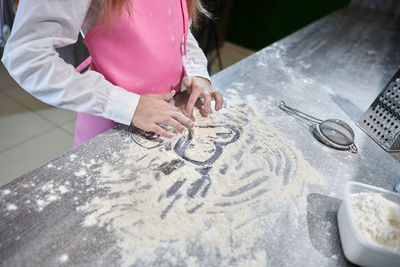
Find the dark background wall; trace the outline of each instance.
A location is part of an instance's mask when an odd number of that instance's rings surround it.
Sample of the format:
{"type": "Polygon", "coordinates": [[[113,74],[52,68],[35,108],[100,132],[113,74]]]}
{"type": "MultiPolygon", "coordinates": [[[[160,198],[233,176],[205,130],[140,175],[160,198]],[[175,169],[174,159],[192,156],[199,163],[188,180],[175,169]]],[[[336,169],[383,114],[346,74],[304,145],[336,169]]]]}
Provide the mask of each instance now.
{"type": "MultiPolygon", "coordinates": [[[[247,0],[202,0],[207,9],[213,12],[215,18],[212,23],[216,24],[210,26],[210,21],[203,19],[198,27],[193,31],[203,49],[207,52],[215,47],[215,32],[217,32],[219,47],[226,40],[254,50],[259,50],[299,29],[336,10],[347,6],[351,0],[247,0]],[[210,29],[213,29],[210,34],[210,29]]],[[[69,58],[69,62],[76,65],[84,59],[88,54],[85,49],[75,55],[68,55],[69,47],[59,51],[65,58],[69,58]]],[[[398,0],[379,0],[388,4],[384,5],[391,9],[391,3],[398,0]]],[[[371,2],[366,0],[352,0],[356,2],[371,2]]],[[[83,45],[78,41],[77,48],[83,45]]]]}
{"type": "MultiPolygon", "coordinates": [[[[278,40],[299,29],[328,14],[349,4],[351,0],[257,0],[234,0],[227,29],[226,40],[254,50],[258,50],[278,40]]],[[[223,2],[225,0],[218,0],[223,2]]]]}

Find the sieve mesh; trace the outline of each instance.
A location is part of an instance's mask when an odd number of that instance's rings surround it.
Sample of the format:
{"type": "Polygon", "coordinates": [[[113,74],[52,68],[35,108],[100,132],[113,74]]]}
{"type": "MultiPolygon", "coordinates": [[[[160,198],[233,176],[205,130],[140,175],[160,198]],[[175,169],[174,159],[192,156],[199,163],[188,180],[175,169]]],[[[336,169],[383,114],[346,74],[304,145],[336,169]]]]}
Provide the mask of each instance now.
{"type": "Polygon", "coordinates": [[[319,127],[321,132],[326,138],[335,143],[344,146],[348,146],[352,144],[354,139],[354,134],[351,128],[341,120],[335,120],[329,119],[331,120],[326,120],[321,123],[319,127]]]}

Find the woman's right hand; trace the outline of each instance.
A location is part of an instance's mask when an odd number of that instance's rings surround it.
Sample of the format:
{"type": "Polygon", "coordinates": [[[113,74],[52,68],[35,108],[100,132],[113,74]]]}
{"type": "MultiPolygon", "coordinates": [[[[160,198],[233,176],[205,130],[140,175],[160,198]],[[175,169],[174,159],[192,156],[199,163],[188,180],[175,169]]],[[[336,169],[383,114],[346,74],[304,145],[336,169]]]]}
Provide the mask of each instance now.
{"type": "Polygon", "coordinates": [[[145,131],[151,131],[159,135],[170,139],[173,136],[160,126],[160,124],[165,124],[173,127],[177,132],[184,132],[184,126],[191,128],[193,127],[193,122],[189,118],[185,117],[181,111],[177,107],[167,102],[175,95],[175,91],[173,90],[168,93],[141,95],[132,120],[133,125],[145,131]]]}

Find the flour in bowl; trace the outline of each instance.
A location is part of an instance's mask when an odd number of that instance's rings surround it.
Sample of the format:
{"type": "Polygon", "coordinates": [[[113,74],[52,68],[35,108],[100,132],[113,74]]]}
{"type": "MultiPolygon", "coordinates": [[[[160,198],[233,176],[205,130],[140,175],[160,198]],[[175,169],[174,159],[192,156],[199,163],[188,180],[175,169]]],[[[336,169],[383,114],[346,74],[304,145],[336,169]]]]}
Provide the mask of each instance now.
{"type": "Polygon", "coordinates": [[[397,204],[385,198],[380,194],[370,192],[372,193],[360,193],[352,194],[350,198],[353,211],[356,218],[357,224],[362,234],[371,240],[380,244],[394,249],[400,252],[400,205],[397,204]]]}

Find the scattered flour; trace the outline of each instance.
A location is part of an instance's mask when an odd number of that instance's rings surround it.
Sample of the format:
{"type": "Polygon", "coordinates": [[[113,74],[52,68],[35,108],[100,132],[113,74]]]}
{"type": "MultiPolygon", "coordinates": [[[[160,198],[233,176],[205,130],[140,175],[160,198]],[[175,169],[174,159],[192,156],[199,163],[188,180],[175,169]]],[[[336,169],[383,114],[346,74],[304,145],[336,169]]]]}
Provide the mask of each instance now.
{"type": "Polygon", "coordinates": [[[70,155],[70,160],[73,161],[78,157],[77,155],[73,154],[70,155]]]}
{"type": "Polygon", "coordinates": [[[40,212],[46,205],[50,204],[49,203],[45,203],[45,201],[41,199],[37,199],[36,202],[37,205],[40,212]]]}
{"type": "Polygon", "coordinates": [[[59,260],[60,263],[66,263],[69,259],[69,258],[68,254],[64,254],[60,256],[58,260],[59,260]]]}
{"type": "Polygon", "coordinates": [[[264,67],[268,65],[264,63],[265,62],[259,61],[257,63],[257,67],[264,67]]]}
{"type": "Polygon", "coordinates": [[[80,169],[79,171],[75,172],[74,171],[74,175],[78,177],[82,177],[87,175],[87,173],[85,169],[80,169]]]}
{"type": "Polygon", "coordinates": [[[57,201],[61,199],[62,195],[67,193],[71,190],[68,187],[70,186],[69,182],[65,182],[65,184],[63,185],[58,185],[56,186],[53,181],[51,181],[47,183],[40,187],[41,192],[42,191],[40,195],[37,195],[35,202],[37,206],[39,212],[43,210],[46,206],[55,201],[57,201]]]}
{"type": "Polygon", "coordinates": [[[385,198],[380,193],[357,193],[351,195],[351,205],[359,228],[363,235],[373,241],[396,250],[400,252],[400,205],[393,202],[385,198]]]}
{"type": "Polygon", "coordinates": [[[8,189],[4,189],[6,190],[2,190],[2,193],[4,196],[9,194],[12,192],[8,189]]]}
{"type": "Polygon", "coordinates": [[[19,208],[15,205],[11,203],[10,203],[8,204],[7,205],[7,210],[9,211],[13,211],[18,209],[19,208]]]}
{"type": "MultiPolygon", "coordinates": [[[[262,104],[254,97],[241,98],[235,90],[230,90],[227,107],[220,112],[207,117],[195,115],[195,127],[193,131],[177,134],[161,146],[150,150],[136,144],[127,136],[124,149],[114,152],[111,158],[90,170],[96,189],[107,193],[96,196],[77,210],[85,214],[84,227],[103,227],[114,234],[122,257],[120,265],[127,266],[135,264],[149,266],[161,260],[173,265],[195,265],[207,258],[211,262],[221,265],[265,265],[268,261],[264,246],[266,241],[264,235],[266,229],[273,227],[289,207],[297,219],[306,209],[307,184],[322,184],[322,178],[304,159],[293,143],[263,120],[267,115],[254,108],[262,104]]],[[[140,144],[153,143],[143,138],[140,144]]]]}
{"type": "Polygon", "coordinates": [[[58,187],[58,192],[59,190],[60,194],[64,194],[70,191],[64,186],[62,185],[58,187]]]}

